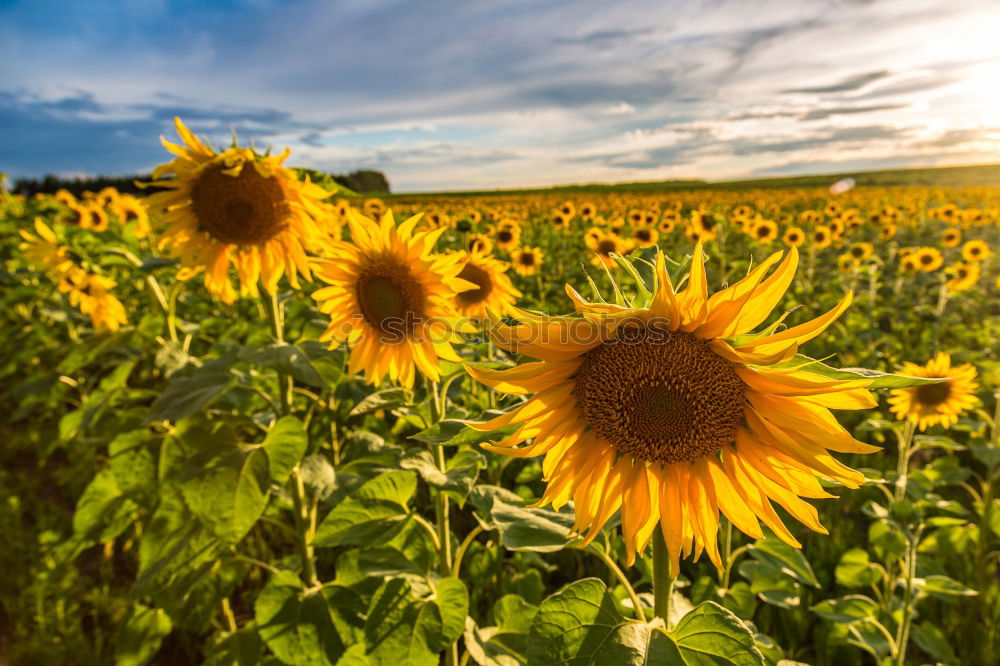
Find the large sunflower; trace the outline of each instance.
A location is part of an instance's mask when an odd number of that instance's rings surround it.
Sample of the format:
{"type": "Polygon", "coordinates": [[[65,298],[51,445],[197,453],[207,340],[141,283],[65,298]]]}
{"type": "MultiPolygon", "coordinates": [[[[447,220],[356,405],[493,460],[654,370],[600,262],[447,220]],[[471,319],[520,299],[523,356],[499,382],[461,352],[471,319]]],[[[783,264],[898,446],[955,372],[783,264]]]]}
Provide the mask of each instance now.
{"type": "Polygon", "coordinates": [[[330,316],[330,324],[320,338],[335,347],[345,341],[352,345],[349,366],[350,373],[364,372],[367,382],[378,385],[386,374],[392,382],[408,387],[413,385],[416,368],[433,380],[439,379],[438,358],[460,361],[451,345],[459,332],[471,331],[473,327],[457,327],[456,293],[477,286],[457,277],[463,267],[460,254],[440,255],[433,253],[434,244],[446,228],[414,230],[422,215],[415,215],[397,226],[390,211],[386,212],[379,223],[352,209],[348,217],[352,242],[328,241],[325,248],[326,259],[315,259],[317,277],[330,285],[317,290],[312,297],[319,302],[319,309],[330,316]]]}
{"type": "Polygon", "coordinates": [[[924,366],[905,361],[901,369],[901,374],[917,377],[950,378],[942,382],[892,390],[889,401],[892,411],[899,420],[907,419],[915,422],[921,431],[934,424],[940,424],[946,428],[956,423],[960,414],[976,404],[975,392],[978,387],[975,367],[970,364],[952,366],[950,356],[940,352],[924,366]]]}
{"type": "Polygon", "coordinates": [[[850,293],[822,317],[776,333],[774,325],[753,338],[746,335],[764,321],[789,286],[798,261],[795,248],[768,278],[764,274],[781,259],[777,252],[734,285],[709,297],[701,244],[695,250],[686,289],[675,292],[661,253],[656,261],[655,282],[648,304],[639,308],[587,302],[568,286],[567,291],[582,317],[538,317],[518,312],[522,324],[494,329],[495,340],[499,346],[539,360],[501,371],[468,367],[471,376],[503,393],[534,396],[503,415],[473,427],[485,431],[513,425],[518,430],[489,450],[515,457],[546,455],[541,468],[548,484],[540,503],[559,507],[573,499],[576,513],[575,530],[589,542],[619,509],[629,563],[643,551],[659,522],[676,572],[680,555],[705,551],[716,566],[723,565],[716,538],[720,512],[751,537],[762,537],[761,521],[792,546],[800,545],[775,512],[772,500],[814,530],[825,533],[814,508],[800,498],[828,498],[817,476],[857,488],[865,477],[834,459],[828,451],[866,453],[878,449],[855,440],[834,418],[829,409],[861,409],[875,406],[866,380],[831,380],[801,367],[768,367],[791,360],[801,344],[819,335],[850,305],[850,293]]]}
{"type": "Polygon", "coordinates": [[[282,166],[289,153],[288,149],[276,156],[259,156],[251,149],[234,146],[219,154],[198,139],[178,118],[174,123],[185,145],[176,145],[163,139],[164,146],[178,157],[154,169],[152,185],[168,189],[150,196],[147,202],[150,208],[164,210],[163,221],[168,227],[160,239],[160,248],[181,260],[180,279],[189,279],[204,270],[206,287],[223,301],[232,302],[237,297],[229,276],[230,265],[235,266],[240,280],[240,294],[258,296],[258,281],[270,293],[274,293],[282,275],[286,273],[293,288],[299,288],[298,275],[312,279],[305,249],[312,245],[319,233],[318,219],[325,214],[319,203],[329,193],[312,183],[298,181],[292,171],[282,166]],[[175,174],[170,178],[160,178],[167,174],[175,174]]]}
{"type": "Polygon", "coordinates": [[[456,310],[460,316],[477,319],[486,319],[493,313],[501,315],[509,311],[522,294],[513,285],[510,279],[506,274],[509,264],[496,259],[483,252],[459,252],[461,267],[458,277],[475,285],[476,288],[458,292],[455,301],[456,310]]]}

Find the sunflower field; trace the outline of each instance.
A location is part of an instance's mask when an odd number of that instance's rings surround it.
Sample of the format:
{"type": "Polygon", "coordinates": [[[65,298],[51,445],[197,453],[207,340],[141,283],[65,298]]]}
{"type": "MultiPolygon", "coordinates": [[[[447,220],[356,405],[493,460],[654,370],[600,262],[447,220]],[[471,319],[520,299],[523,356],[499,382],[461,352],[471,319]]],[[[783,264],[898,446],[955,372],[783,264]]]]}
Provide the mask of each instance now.
{"type": "Polygon", "coordinates": [[[77,197],[65,191],[27,198],[0,191],[3,359],[0,365],[0,526],[0,664],[423,665],[674,664],[691,666],[1000,664],[1000,362],[1000,276],[993,250],[1000,242],[1000,189],[907,187],[695,189],[361,196],[286,165],[288,153],[262,155],[236,144],[218,151],[177,121],[178,137],[138,197],[108,189],[77,197]]]}

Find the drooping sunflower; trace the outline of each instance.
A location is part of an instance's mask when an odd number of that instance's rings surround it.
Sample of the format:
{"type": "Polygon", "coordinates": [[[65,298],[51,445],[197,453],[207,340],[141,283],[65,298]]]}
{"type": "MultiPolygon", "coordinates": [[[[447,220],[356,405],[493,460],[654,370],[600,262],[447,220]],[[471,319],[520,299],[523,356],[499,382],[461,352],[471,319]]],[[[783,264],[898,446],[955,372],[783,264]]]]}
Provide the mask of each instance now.
{"type": "Polygon", "coordinates": [[[287,275],[292,287],[299,288],[298,275],[312,279],[306,251],[320,236],[318,219],[326,214],[319,204],[329,193],[308,181],[298,182],[293,171],[282,166],[289,153],[288,149],[276,156],[260,156],[250,149],[234,146],[219,154],[200,140],[177,117],[175,124],[184,145],[177,145],[163,139],[164,146],[177,157],[156,168],[150,185],[167,189],[149,196],[146,203],[150,208],[164,211],[163,221],[167,226],[160,240],[160,249],[180,259],[179,279],[189,279],[204,271],[206,288],[225,302],[232,302],[237,296],[229,277],[230,264],[235,267],[240,280],[240,294],[258,296],[258,281],[270,293],[274,293],[282,275],[287,275]]]}
{"type": "Polygon", "coordinates": [[[800,227],[792,226],[786,230],[782,238],[783,242],[788,246],[797,248],[801,246],[805,241],[806,236],[804,231],[800,227]]]}
{"type": "Polygon", "coordinates": [[[979,262],[983,261],[989,257],[991,253],[988,245],[985,241],[977,239],[966,242],[963,246],[962,251],[962,255],[965,260],[969,262],[979,262]]]}
{"type": "Polygon", "coordinates": [[[461,269],[457,277],[475,285],[475,288],[456,293],[456,310],[460,316],[477,319],[486,319],[492,314],[502,315],[511,310],[517,299],[521,297],[521,292],[515,288],[506,273],[510,265],[481,252],[459,252],[461,269]]]}
{"type": "Polygon", "coordinates": [[[542,317],[518,312],[519,324],[494,330],[497,345],[537,360],[504,371],[466,368],[475,379],[504,393],[534,396],[495,419],[473,426],[484,431],[517,425],[517,431],[488,449],[511,457],[546,456],[541,466],[548,485],[539,503],[560,507],[573,499],[576,513],[575,531],[590,541],[619,509],[629,563],[644,550],[659,523],[676,573],[681,554],[706,552],[716,566],[723,566],[717,542],[720,510],[737,528],[758,539],[761,521],[792,546],[800,546],[775,512],[772,501],[816,531],[825,533],[814,507],[800,499],[829,497],[817,480],[818,476],[855,488],[864,481],[863,475],[840,464],[828,451],[866,453],[878,449],[853,439],[831,414],[830,409],[864,409],[877,404],[866,389],[869,380],[831,380],[801,367],[768,368],[793,358],[801,344],[819,335],[850,305],[848,293],[834,309],[814,320],[774,333],[774,327],[748,338],[779,302],[795,272],[798,254],[794,248],[770,276],[764,276],[781,258],[777,252],[737,283],[709,297],[702,248],[696,246],[686,289],[675,293],[662,254],[657,257],[651,300],[641,309],[586,301],[568,286],[567,291],[581,317],[542,317]]]}
{"type": "Polygon", "coordinates": [[[980,276],[980,268],[979,264],[972,262],[957,262],[946,269],[946,271],[951,278],[945,284],[950,291],[956,292],[968,290],[976,284],[980,276]]]}
{"type": "Polygon", "coordinates": [[[891,410],[899,420],[907,419],[914,422],[922,432],[929,426],[939,424],[946,428],[956,423],[961,413],[976,404],[975,392],[978,386],[975,367],[970,364],[952,366],[950,355],[940,352],[924,366],[905,362],[900,370],[901,374],[918,377],[950,378],[942,382],[892,390],[889,400],[891,410]]]}
{"type": "Polygon", "coordinates": [[[538,247],[531,247],[523,246],[518,248],[513,252],[512,261],[515,270],[519,275],[526,276],[534,275],[539,271],[543,261],[544,256],[538,247]]]}
{"type": "Polygon", "coordinates": [[[397,225],[390,210],[377,222],[352,209],[348,218],[352,241],[326,241],[323,250],[326,257],[314,260],[317,278],[329,284],[312,293],[321,311],[330,316],[330,323],[319,339],[335,347],[346,341],[352,346],[348,368],[352,374],[363,371],[367,382],[378,385],[387,374],[391,381],[405,387],[413,386],[416,369],[434,381],[440,377],[437,358],[459,362],[451,344],[459,333],[472,330],[471,326],[459,327],[455,307],[456,293],[476,287],[458,276],[462,269],[461,254],[441,255],[433,253],[434,245],[445,229],[414,231],[422,216],[416,215],[397,225]]]}

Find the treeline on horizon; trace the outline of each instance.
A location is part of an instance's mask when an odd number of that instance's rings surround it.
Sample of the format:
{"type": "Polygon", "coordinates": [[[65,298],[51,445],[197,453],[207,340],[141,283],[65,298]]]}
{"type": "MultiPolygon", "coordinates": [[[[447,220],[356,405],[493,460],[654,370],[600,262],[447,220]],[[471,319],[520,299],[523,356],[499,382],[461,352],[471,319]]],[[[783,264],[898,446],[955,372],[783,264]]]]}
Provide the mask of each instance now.
{"type": "MultiPolygon", "coordinates": [[[[142,174],[127,176],[97,176],[81,178],[66,178],[48,174],[40,178],[23,178],[15,180],[11,191],[16,194],[31,196],[38,194],[53,194],[63,188],[79,198],[85,191],[96,192],[108,187],[113,187],[122,193],[137,194],[144,192],[135,182],[151,182],[151,174],[142,174]]],[[[390,183],[383,172],[370,169],[356,170],[346,174],[328,174],[310,169],[295,169],[301,173],[307,174],[315,182],[330,189],[330,181],[355,193],[364,194],[390,194],[390,183]]]]}

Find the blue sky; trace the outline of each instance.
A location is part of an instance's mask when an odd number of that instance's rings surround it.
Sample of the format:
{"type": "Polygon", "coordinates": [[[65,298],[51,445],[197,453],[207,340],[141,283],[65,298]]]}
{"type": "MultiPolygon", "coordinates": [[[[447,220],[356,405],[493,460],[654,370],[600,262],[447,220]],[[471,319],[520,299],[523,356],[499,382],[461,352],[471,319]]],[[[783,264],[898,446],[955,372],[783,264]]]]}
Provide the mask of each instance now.
{"type": "Polygon", "coordinates": [[[289,164],[339,172],[365,167],[384,170],[397,191],[685,178],[715,179],[889,167],[1000,161],[1000,3],[989,1],[865,0],[592,2],[541,0],[499,2],[262,0],[222,2],[158,0],[65,2],[0,0],[0,170],[16,177],[45,174],[124,174],[147,170],[168,158],[158,137],[174,138],[171,119],[178,114],[197,132],[225,144],[232,128],[260,146],[292,147],[289,164]]]}

